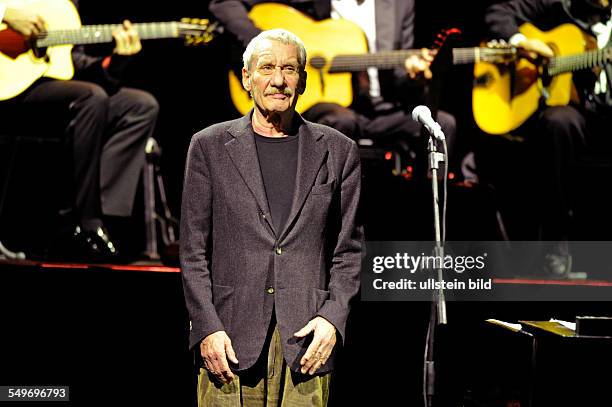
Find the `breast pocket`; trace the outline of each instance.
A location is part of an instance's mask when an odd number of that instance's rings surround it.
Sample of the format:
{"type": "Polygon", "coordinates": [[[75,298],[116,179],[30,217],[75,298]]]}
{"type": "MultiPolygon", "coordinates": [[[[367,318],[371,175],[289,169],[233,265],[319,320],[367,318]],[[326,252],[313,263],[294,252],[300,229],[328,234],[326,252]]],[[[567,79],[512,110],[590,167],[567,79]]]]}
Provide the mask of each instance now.
{"type": "Polygon", "coordinates": [[[311,194],[316,195],[324,194],[328,194],[333,192],[336,184],[335,180],[332,180],[332,181],[325,184],[318,185],[314,185],[311,190],[311,194]]]}

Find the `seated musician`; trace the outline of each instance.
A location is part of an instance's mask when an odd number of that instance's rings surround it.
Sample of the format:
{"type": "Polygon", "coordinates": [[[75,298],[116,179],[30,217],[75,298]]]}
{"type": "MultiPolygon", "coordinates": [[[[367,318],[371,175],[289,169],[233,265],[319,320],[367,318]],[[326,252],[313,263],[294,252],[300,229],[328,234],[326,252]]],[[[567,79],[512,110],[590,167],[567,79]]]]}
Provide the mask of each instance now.
{"type": "MultiPolygon", "coordinates": [[[[335,128],[355,140],[370,139],[379,144],[403,147],[402,151],[425,158],[426,140],[420,137],[421,126],[413,121],[410,116],[413,106],[424,103],[423,84],[433,76],[429,68],[434,54],[428,50],[422,50],[422,54],[412,56],[405,61],[404,67],[393,70],[379,70],[372,68],[356,76],[355,99],[350,109],[334,103],[318,103],[303,113],[303,118],[335,128]]],[[[371,0],[323,0],[303,1],[280,1],[318,20],[343,18],[356,23],[365,32],[369,51],[374,52],[405,49],[411,49],[414,45],[414,1],[389,1],[384,4],[371,0]]],[[[244,50],[250,40],[261,31],[248,17],[248,10],[262,0],[211,0],[210,11],[228,30],[244,50]]],[[[452,158],[452,146],[456,129],[454,116],[440,110],[437,118],[448,140],[449,152],[452,158]]],[[[294,30],[290,22],[284,22],[286,28],[294,30]]],[[[348,41],[361,39],[346,38],[348,41]]]]}
{"type": "MultiPolygon", "coordinates": [[[[542,271],[556,277],[578,277],[571,272],[572,260],[568,246],[572,215],[572,189],[570,183],[571,175],[577,156],[587,148],[610,153],[612,145],[608,136],[612,103],[611,87],[612,67],[608,65],[597,74],[590,70],[574,72],[574,80],[581,102],[564,106],[546,107],[540,110],[515,132],[524,136],[524,157],[514,157],[513,162],[522,162],[521,166],[528,166],[529,177],[524,181],[530,185],[528,201],[536,208],[539,236],[531,236],[524,240],[542,240],[548,242],[542,271]]],[[[610,5],[608,0],[514,0],[490,6],[486,15],[486,22],[493,38],[503,39],[526,51],[529,58],[536,61],[553,56],[553,49],[540,39],[528,38],[519,32],[519,25],[528,22],[545,32],[565,23],[575,24],[601,48],[609,45],[612,22],[610,18],[610,5]]]]}
{"type": "MultiPolygon", "coordinates": [[[[138,182],[145,159],[145,144],[153,132],[158,112],[158,103],[152,95],[143,91],[120,86],[120,76],[127,60],[141,50],[141,43],[137,33],[129,21],[125,21],[122,28],[114,32],[115,47],[112,55],[104,58],[87,55],[82,46],[73,47],[72,57],[75,70],[75,79],[66,81],[42,78],[14,98],[0,102],[0,114],[3,126],[11,126],[10,119],[20,117],[31,118],[19,127],[43,136],[52,130],[42,127],[43,120],[30,120],[34,117],[51,119],[44,124],[64,131],[72,151],[74,195],[68,208],[62,211],[67,230],[50,254],[66,260],[107,261],[117,259],[118,246],[111,238],[105,224],[120,224],[131,215],[138,182]]],[[[44,17],[24,1],[0,1],[0,20],[27,38],[40,36],[45,30],[44,17]]]]}

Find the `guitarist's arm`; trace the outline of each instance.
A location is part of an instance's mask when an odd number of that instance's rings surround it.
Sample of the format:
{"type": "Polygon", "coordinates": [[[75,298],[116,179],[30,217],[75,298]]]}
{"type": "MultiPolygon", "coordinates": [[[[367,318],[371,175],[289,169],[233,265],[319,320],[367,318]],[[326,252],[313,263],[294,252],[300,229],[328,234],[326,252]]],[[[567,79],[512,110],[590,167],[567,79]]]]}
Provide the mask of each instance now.
{"type": "Polygon", "coordinates": [[[5,5],[1,0],[0,3],[0,22],[4,22],[12,29],[18,32],[27,38],[37,35],[45,29],[45,22],[39,15],[28,10],[12,6],[5,5]]]}
{"type": "Polygon", "coordinates": [[[488,8],[485,15],[485,22],[489,29],[492,38],[508,40],[513,36],[519,32],[519,26],[526,22],[534,23],[545,11],[550,5],[551,0],[514,0],[493,5],[488,8]]]}
{"type": "Polygon", "coordinates": [[[261,32],[248,17],[248,9],[254,5],[258,1],[222,0],[212,0],[209,5],[209,9],[216,19],[220,21],[226,28],[230,32],[238,39],[244,49],[252,39],[261,32]]]}
{"type": "Polygon", "coordinates": [[[552,3],[550,0],[514,0],[507,2],[493,5],[488,8],[485,17],[485,21],[489,28],[492,38],[503,39],[509,41],[511,45],[521,48],[528,52],[531,59],[535,59],[539,56],[548,57],[552,57],[554,54],[551,48],[541,40],[526,38],[523,34],[519,33],[519,26],[526,22],[534,23],[549,10],[552,3]]]}
{"type": "MultiPolygon", "coordinates": [[[[424,50],[421,55],[415,55],[406,59],[404,66],[397,68],[392,72],[393,76],[393,86],[391,89],[387,88],[385,94],[385,99],[394,99],[405,106],[412,106],[423,102],[423,80],[432,77],[429,68],[431,60],[429,50],[424,50]]],[[[408,1],[404,2],[397,2],[397,12],[401,17],[401,22],[399,36],[400,43],[398,48],[401,50],[409,50],[414,48],[414,40],[415,10],[414,1],[408,1]]],[[[381,79],[381,87],[383,79],[388,74],[384,71],[379,71],[379,76],[381,79]]]]}
{"type": "Polygon", "coordinates": [[[83,46],[77,46],[73,48],[72,56],[75,69],[75,79],[90,81],[99,84],[112,94],[119,85],[122,73],[130,57],[141,51],[142,47],[138,34],[129,21],[125,20],[122,28],[112,33],[115,40],[115,48],[111,56],[103,57],[94,57],[86,53],[83,46]]]}

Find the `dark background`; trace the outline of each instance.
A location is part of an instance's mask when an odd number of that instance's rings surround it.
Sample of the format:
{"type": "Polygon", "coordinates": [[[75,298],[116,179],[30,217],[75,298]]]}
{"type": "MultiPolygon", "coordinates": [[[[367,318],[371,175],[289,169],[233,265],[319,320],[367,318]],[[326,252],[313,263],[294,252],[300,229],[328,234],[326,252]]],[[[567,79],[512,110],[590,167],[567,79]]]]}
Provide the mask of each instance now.
{"type": "MultiPolygon", "coordinates": [[[[73,405],[151,405],[188,406],[193,404],[192,357],[186,350],[187,320],[178,273],[24,270],[4,265],[0,270],[0,384],[14,385],[41,384],[71,385],[73,405]]],[[[126,73],[126,84],[150,91],[160,101],[161,109],[156,136],[163,150],[162,168],[171,208],[178,218],[186,151],[192,134],[208,125],[237,117],[226,87],[230,45],[224,36],[203,47],[185,48],[179,40],[149,41],[126,73]]],[[[419,405],[422,358],[429,307],[427,303],[356,303],[351,317],[346,347],[335,383],[334,405],[419,405]]],[[[492,317],[506,320],[562,318],[572,320],[579,313],[610,315],[610,303],[466,304],[450,303],[448,316],[453,328],[441,333],[441,374],[448,405],[458,405],[468,392],[470,380],[485,377],[494,370],[482,370],[483,360],[492,365],[503,355],[505,364],[515,365],[514,378],[525,374],[526,355],[522,350],[487,342],[479,329],[483,319],[492,317]]],[[[50,238],[47,219],[52,215],[58,182],[62,180],[56,150],[34,148],[20,152],[16,181],[12,181],[7,209],[2,216],[2,239],[13,247],[34,250],[50,238]]],[[[369,240],[431,239],[431,197],[421,188],[383,171],[365,172],[364,187],[364,210],[369,240]]],[[[417,46],[428,46],[441,27],[456,26],[464,32],[462,46],[476,45],[485,37],[482,16],[489,1],[421,1],[417,2],[417,46]]],[[[82,0],[83,23],[116,23],[127,17],[134,22],[175,20],[184,17],[208,17],[207,2],[179,0],[164,3],[109,0],[102,2],[82,0]]],[[[449,199],[449,239],[495,239],[495,199],[485,189],[453,187],[449,199]]],[[[471,110],[471,65],[453,69],[446,78],[441,107],[457,116],[463,150],[477,148],[483,137],[474,126],[471,110]]],[[[602,199],[589,202],[591,216],[600,218],[606,203],[602,199]]],[[[597,229],[584,229],[583,237],[598,238],[597,229]]],[[[490,392],[495,401],[495,389],[492,385],[477,396],[490,392]]],[[[109,50],[101,46],[93,51],[102,54],[109,50]]]]}
{"type": "MultiPolygon", "coordinates": [[[[126,73],[126,83],[149,90],[158,98],[161,106],[161,113],[157,130],[157,137],[164,151],[164,171],[167,177],[167,185],[173,209],[178,212],[179,206],[182,174],[186,152],[191,135],[197,131],[213,123],[238,117],[229,97],[227,82],[230,42],[227,36],[221,36],[205,47],[185,48],[179,40],[147,42],[143,52],[126,73]]],[[[484,10],[491,1],[478,0],[469,2],[445,1],[417,1],[416,46],[430,47],[440,28],[458,26],[464,33],[460,46],[476,45],[484,36],[483,27],[481,23],[484,10]]],[[[159,21],[174,20],[183,17],[209,17],[206,1],[178,1],[158,5],[143,1],[120,2],[111,0],[102,4],[91,1],[82,1],[83,23],[102,23],[119,21],[123,18],[129,18],[135,21],[159,21]]],[[[461,66],[451,72],[446,79],[442,107],[457,116],[467,150],[471,142],[473,127],[471,112],[471,66],[461,66]]]]}

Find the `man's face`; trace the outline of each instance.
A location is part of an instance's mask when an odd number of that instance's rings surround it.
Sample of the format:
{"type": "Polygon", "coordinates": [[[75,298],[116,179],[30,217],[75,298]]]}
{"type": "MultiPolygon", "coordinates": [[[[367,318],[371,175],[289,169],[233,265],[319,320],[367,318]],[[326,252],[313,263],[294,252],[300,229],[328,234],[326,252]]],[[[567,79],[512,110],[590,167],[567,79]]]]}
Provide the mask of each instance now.
{"type": "Polygon", "coordinates": [[[305,72],[300,72],[298,60],[298,48],[293,45],[271,40],[262,40],[255,52],[249,72],[243,68],[243,87],[250,92],[258,109],[266,115],[273,113],[282,113],[294,110],[298,95],[303,93],[305,85],[305,72]]]}

